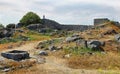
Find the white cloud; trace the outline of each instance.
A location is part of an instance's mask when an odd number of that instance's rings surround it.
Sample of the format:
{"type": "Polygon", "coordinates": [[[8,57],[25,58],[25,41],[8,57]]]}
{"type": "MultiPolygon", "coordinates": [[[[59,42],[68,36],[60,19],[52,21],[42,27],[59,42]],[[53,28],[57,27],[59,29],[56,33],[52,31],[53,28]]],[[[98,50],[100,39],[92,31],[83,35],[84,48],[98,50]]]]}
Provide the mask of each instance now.
{"type": "Polygon", "coordinates": [[[66,0],[62,1],[58,0],[26,0],[1,0],[0,3],[0,23],[2,22],[3,24],[14,23],[18,23],[20,19],[26,12],[31,11],[35,12],[40,15],[40,16],[44,14],[49,18],[57,21],[61,23],[75,23],[88,24],[92,24],[92,19],[96,17],[102,17],[115,18],[115,20],[119,20],[120,18],[118,17],[120,14],[120,9],[119,11],[120,4],[120,0],[66,0]]]}

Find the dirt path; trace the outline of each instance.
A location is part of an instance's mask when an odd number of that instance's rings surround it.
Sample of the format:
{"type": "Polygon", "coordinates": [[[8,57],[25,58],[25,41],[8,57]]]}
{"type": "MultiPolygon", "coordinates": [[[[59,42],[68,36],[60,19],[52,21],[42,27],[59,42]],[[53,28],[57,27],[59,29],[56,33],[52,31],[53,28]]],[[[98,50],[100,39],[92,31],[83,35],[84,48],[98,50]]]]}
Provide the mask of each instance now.
{"type": "Polygon", "coordinates": [[[56,73],[54,74],[58,73],[56,74],[98,74],[97,71],[92,70],[94,71],[88,70],[78,69],[74,69],[67,67],[65,63],[65,59],[57,58],[55,56],[51,56],[46,58],[46,63],[44,65],[45,68],[48,69],[56,70],[56,73]]]}
{"type": "MultiPolygon", "coordinates": [[[[51,56],[53,55],[45,57],[46,59],[46,63],[42,64],[37,64],[36,66],[32,67],[28,70],[29,72],[29,74],[100,74],[96,72],[98,71],[92,70],[86,70],[76,69],[72,69],[66,66],[65,61],[65,59],[61,58],[56,57],[58,56],[51,56]]],[[[33,53],[34,53],[36,45],[40,42],[38,41],[34,42],[33,42],[25,44],[20,47],[17,47],[13,49],[9,49],[6,51],[11,50],[23,50],[28,51],[31,55],[31,57],[33,53]]],[[[17,71],[13,74],[17,74],[18,72],[17,71]]],[[[27,74],[23,72],[23,73],[20,74],[27,74]]]]}

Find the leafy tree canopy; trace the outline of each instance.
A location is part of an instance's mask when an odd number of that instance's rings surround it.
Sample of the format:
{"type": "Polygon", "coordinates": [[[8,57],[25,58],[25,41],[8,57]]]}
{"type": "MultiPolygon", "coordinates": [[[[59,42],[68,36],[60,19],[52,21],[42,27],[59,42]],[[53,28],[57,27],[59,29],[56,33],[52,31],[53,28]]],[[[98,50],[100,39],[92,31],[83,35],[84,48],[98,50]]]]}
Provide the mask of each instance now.
{"type": "Polygon", "coordinates": [[[3,29],[4,27],[1,23],[0,25],[0,29],[3,29]]]}
{"type": "Polygon", "coordinates": [[[34,24],[41,23],[41,19],[40,18],[36,13],[32,12],[29,12],[25,15],[24,15],[20,21],[21,24],[22,22],[23,26],[28,26],[30,24],[34,24]]]}

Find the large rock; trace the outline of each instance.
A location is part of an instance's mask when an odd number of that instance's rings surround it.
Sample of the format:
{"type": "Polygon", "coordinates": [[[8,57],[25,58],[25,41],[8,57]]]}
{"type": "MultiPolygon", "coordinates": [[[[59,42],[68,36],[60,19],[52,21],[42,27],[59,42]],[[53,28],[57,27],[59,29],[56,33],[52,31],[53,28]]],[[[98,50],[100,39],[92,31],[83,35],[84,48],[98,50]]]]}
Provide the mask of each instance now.
{"type": "Polygon", "coordinates": [[[43,26],[42,24],[31,24],[27,26],[28,29],[33,30],[38,30],[44,27],[43,26]]]}
{"type": "Polygon", "coordinates": [[[117,32],[115,30],[111,29],[106,31],[102,34],[106,35],[117,34],[117,32]]]}
{"type": "Polygon", "coordinates": [[[29,57],[29,53],[26,51],[14,50],[12,51],[10,51],[1,53],[1,57],[2,56],[8,59],[12,59],[16,61],[20,61],[24,59],[28,59],[29,57]]]}
{"type": "Polygon", "coordinates": [[[39,55],[43,56],[47,56],[49,54],[47,52],[42,50],[42,51],[39,52],[39,55]]]}
{"type": "Polygon", "coordinates": [[[7,29],[3,29],[1,30],[0,31],[0,38],[9,37],[11,37],[13,35],[14,31],[15,30],[7,29]]]}
{"type": "Polygon", "coordinates": [[[47,48],[51,51],[57,50],[57,47],[56,47],[52,45],[47,48]]]}
{"type": "Polygon", "coordinates": [[[87,42],[87,47],[95,51],[104,51],[101,47],[105,45],[105,42],[100,41],[96,40],[92,40],[87,42]]]}
{"type": "Polygon", "coordinates": [[[118,42],[120,42],[120,34],[116,34],[118,35],[115,35],[115,40],[118,42]]]}
{"type": "Polygon", "coordinates": [[[82,39],[84,38],[82,38],[78,35],[74,35],[70,37],[67,37],[65,41],[68,42],[72,42],[82,39]]]}

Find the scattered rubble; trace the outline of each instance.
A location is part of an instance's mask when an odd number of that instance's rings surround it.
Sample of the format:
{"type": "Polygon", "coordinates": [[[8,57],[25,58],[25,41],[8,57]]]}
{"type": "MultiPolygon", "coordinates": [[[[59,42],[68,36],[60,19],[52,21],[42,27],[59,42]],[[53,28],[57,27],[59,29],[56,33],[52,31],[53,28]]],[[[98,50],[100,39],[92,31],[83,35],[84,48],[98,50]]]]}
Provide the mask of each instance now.
{"type": "Polygon", "coordinates": [[[51,51],[57,50],[57,47],[52,45],[47,48],[51,51]]]}
{"type": "Polygon", "coordinates": [[[117,34],[117,32],[115,30],[111,29],[106,31],[102,34],[104,35],[108,35],[117,34]]]}

